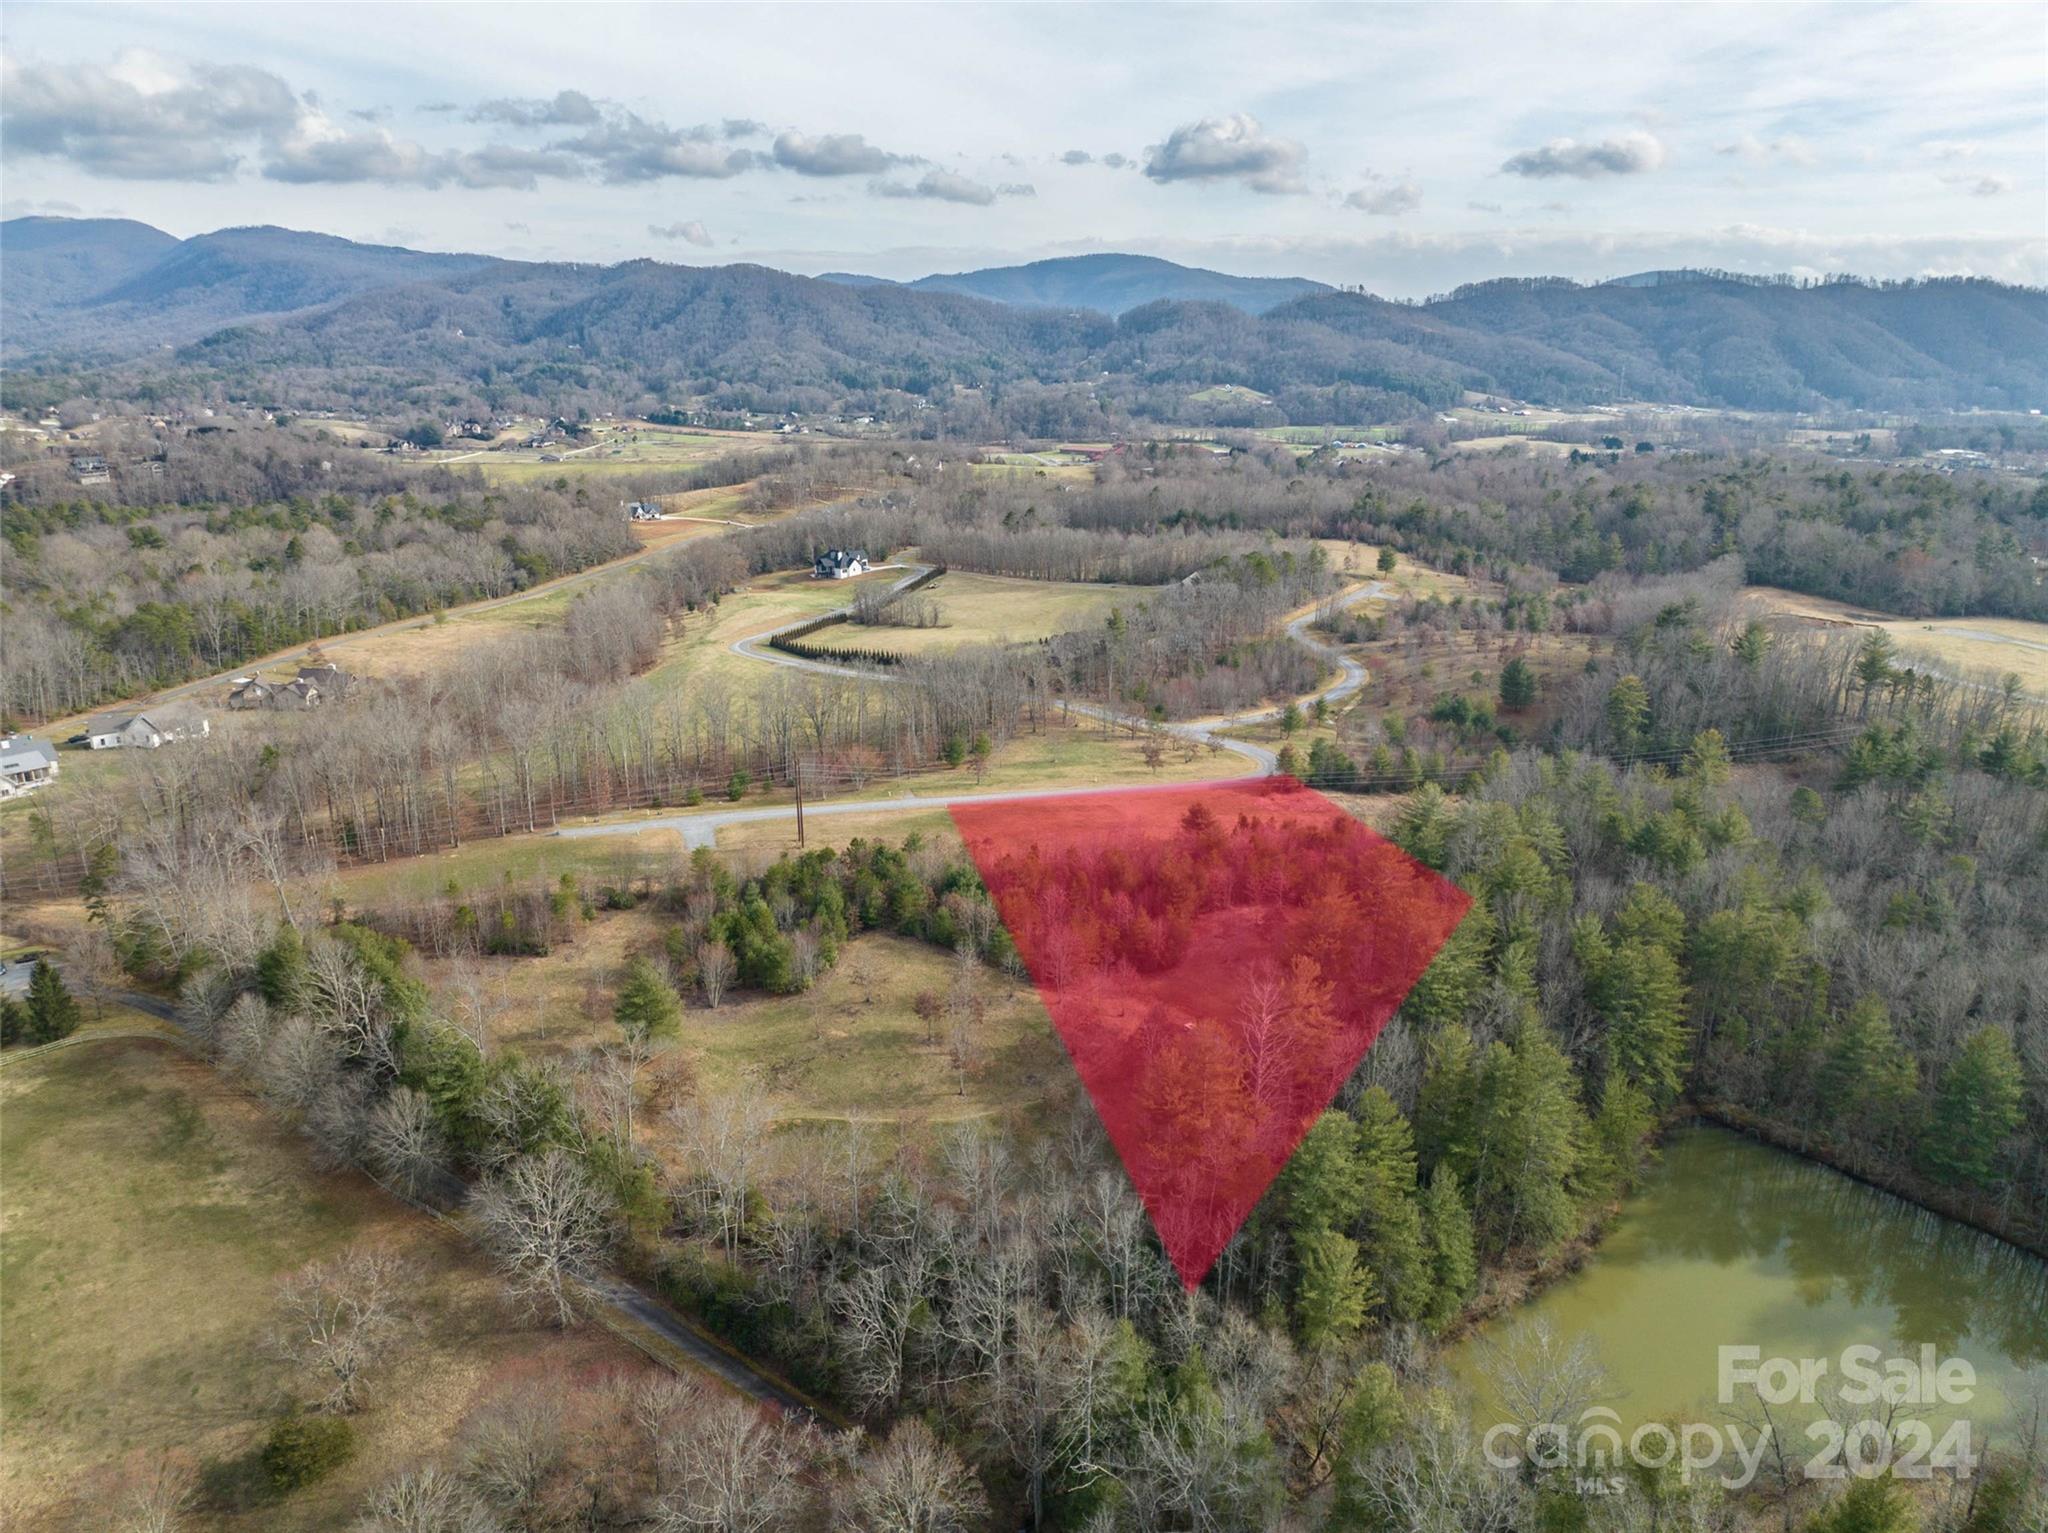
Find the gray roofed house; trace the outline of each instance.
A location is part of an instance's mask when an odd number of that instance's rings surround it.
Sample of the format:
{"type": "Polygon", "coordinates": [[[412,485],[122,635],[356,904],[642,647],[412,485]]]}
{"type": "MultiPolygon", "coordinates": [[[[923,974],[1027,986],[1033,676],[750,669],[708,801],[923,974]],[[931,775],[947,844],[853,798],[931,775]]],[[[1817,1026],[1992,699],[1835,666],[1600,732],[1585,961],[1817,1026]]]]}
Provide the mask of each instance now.
{"type": "Polygon", "coordinates": [[[175,706],[159,706],[136,712],[116,712],[100,715],[89,721],[84,732],[88,747],[95,750],[119,748],[153,749],[180,739],[210,734],[210,721],[203,716],[175,706]]]}
{"type": "Polygon", "coordinates": [[[45,740],[29,735],[10,735],[0,739],[0,797],[12,797],[45,785],[61,773],[55,747],[45,740]]]}
{"type": "Polygon", "coordinates": [[[329,661],[301,667],[292,681],[279,683],[266,681],[259,677],[245,677],[238,680],[228,698],[228,706],[237,710],[264,708],[289,711],[300,710],[347,698],[357,679],[329,661]]]}

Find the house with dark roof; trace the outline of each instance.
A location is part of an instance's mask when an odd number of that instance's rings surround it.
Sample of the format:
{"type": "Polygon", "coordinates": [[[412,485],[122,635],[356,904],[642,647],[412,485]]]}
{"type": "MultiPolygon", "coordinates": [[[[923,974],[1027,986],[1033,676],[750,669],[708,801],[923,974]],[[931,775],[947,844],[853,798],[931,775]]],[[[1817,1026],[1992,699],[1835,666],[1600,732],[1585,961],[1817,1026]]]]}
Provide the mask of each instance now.
{"type": "Polygon", "coordinates": [[[356,686],[356,678],[330,661],[300,667],[292,681],[282,683],[266,681],[259,677],[244,677],[236,679],[227,701],[230,708],[240,711],[255,709],[298,711],[327,703],[344,701],[356,686]]]}
{"type": "Polygon", "coordinates": [[[818,555],[814,562],[813,579],[842,579],[867,573],[871,567],[866,550],[832,549],[818,555]]]}

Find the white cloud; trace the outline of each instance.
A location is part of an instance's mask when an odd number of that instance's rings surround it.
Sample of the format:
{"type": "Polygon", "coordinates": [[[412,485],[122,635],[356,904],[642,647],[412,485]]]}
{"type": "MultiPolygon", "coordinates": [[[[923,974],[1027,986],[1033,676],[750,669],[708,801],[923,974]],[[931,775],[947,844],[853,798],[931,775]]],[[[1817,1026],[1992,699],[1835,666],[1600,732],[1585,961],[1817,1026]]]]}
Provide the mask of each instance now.
{"type": "Polygon", "coordinates": [[[1815,164],[1817,157],[1813,147],[1805,140],[1796,136],[1788,135],[1766,140],[1746,132],[1734,140],[1716,147],[1716,153],[1723,156],[1740,158],[1751,163],[1779,162],[1805,168],[1815,164]]]}
{"type": "Polygon", "coordinates": [[[1944,184],[1966,188],[1975,197],[1996,197],[2011,191],[2014,183],[2011,178],[2000,174],[1951,174],[1940,177],[1944,184]]]}
{"type": "Polygon", "coordinates": [[[777,164],[805,175],[824,177],[879,173],[899,164],[911,163],[914,157],[891,153],[868,143],[862,134],[829,134],[812,137],[796,132],[785,132],[774,139],[773,158],[777,164]]]}
{"type": "Polygon", "coordinates": [[[1232,180],[1265,195],[1302,192],[1301,172],[1307,154],[1301,143],[1270,134],[1255,116],[1241,113],[1227,116],[1207,118],[1176,128],[1163,143],[1149,147],[1144,164],[1144,175],[1159,182],[1232,180]]]}
{"type": "Polygon", "coordinates": [[[1344,206],[1376,216],[1399,216],[1413,211],[1422,205],[1422,188],[1413,181],[1405,179],[1397,182],[1381,182],[1351,191],[1344,199],[1344,206]]]}
{"type": "Polygon", "coordinates": [[[252,139],[289,133],[303,110],[299,97],[278,74],[245,65],[180,62],[133,49],[109,65],[0,62],[0,133],[9,156],[32,155],[63,159],[94,175],[129,180],[223,180],[235,174],[252,139]]]}
{"type": "Polygon", "coordinates": [[[931,169],[916,183],[870,182],[871,195],[887,198],[925,199],[981,206],[992,204],[998,197],[1035,197],[1035,188],[1028,184],[1009,183],[993,186],[945,169],[931,169]]]}
{"type": "Polygon", "coordinates": [[[1503,172],[1530,178],[1568,177],[1585,179],[1642,174],[1660,169],[1668,157],[1663,143],[1648,131],[1636,131],[1596,142],[1583,142],[1567,137],[1556,138],[1539,147],[1512,155],[1499,167],[1503,172]]]}
{"type": "Polygon", "coordinates": [[[713,243],[712,238],[701,221],[692,220],[664,226],[649,224],[646,230],[651,237],[667,240],[679,240],[695,246],[706,247],[713,243]]]}

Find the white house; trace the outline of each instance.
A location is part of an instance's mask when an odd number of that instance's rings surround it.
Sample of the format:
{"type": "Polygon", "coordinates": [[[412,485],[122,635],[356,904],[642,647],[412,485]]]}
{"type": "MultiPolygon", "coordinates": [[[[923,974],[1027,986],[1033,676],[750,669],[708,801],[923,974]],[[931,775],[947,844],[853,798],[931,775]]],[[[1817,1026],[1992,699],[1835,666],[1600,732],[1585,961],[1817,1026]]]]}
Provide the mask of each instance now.
{"type": "Polygon", "coordinates": [[[9,735],[0,739],[0,796],[13,797],[45,785],[61,774],[55,748],[48,742],[30,735],[9,735]]]}
{"type": "Polygon", "coordinates": [[[814,562],[813,579],[843,579],[867,573],[871,566],[866,550],[832,549],[818,556],[814,562]]]}
{"type": "Polygon", "coordinates": [[[121,748],[153,749],[180,739],[207,736],[210,732],[210,721],[202,715],[189,714],[181,710],[159,708],[137,713],[112,713],[95,717],[85,726],[86,744],[93,750],[121,748]]]}

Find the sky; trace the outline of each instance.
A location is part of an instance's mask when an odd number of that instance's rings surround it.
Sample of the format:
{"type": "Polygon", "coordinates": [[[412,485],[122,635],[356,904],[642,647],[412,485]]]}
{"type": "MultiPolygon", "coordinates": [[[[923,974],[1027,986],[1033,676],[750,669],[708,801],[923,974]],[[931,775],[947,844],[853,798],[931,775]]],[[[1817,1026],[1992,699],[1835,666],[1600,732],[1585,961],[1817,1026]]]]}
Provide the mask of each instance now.
{"type": "Polygon", "coordinates": [[[756,262],[807,273],[844,269],[897,278],[1102,250],[1134,251],[1245,274],[1299,275],[1409,298],[1496,276],[1559,275],[1588,281],[1668,266],[1889,277],[1961,273],[2048,284],[2048,7],[2029,5],[861,5],[9,5],[0,16],[0,188],[5,213],[137,218],[181,236],[258,222],[422,248],[558,261],[756,262]]]}

